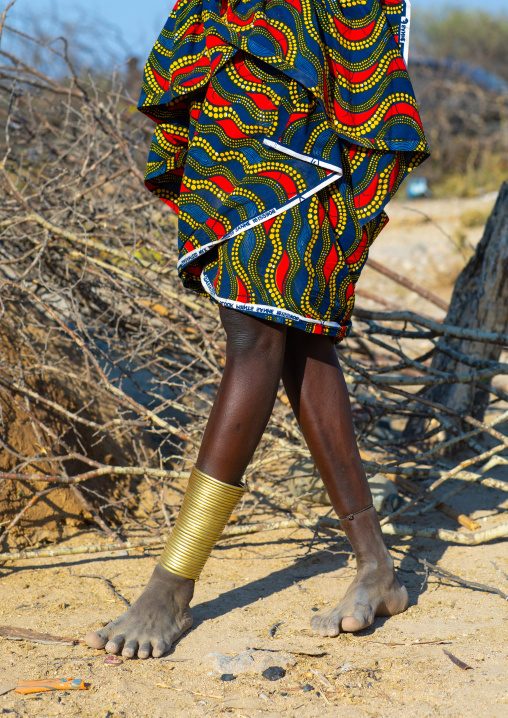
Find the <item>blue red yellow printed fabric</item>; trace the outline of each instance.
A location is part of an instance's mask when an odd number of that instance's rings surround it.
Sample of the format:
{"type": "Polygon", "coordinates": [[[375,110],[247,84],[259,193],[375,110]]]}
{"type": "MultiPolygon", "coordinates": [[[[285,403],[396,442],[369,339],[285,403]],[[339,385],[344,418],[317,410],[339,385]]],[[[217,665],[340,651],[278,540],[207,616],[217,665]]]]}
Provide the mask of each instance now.
{"type": "Polygon", "coordinates": [[[139,109],[157,123],[146,170],[146,187],[179,214],[179,272],[185,286],[226,306],[310,332],[330,335],[338,341],[350,330],[355,287],[371,244],[388,220],[383,209],[406,175],[429,155],[411,83],[397,41],[398,19],[405,3],[394,0],[178,0],[146,64],[139,109]]]}

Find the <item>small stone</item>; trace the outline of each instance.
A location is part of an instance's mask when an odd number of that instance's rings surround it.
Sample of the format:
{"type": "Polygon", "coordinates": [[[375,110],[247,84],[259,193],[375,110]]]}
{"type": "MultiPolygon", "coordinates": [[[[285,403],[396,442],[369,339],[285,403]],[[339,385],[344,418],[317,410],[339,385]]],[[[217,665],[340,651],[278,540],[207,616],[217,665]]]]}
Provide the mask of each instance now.
{"type": "Polygon", "coordinates": [[[237,676],[246,673],[259,673],[275,665],[279,666],[285,669],[295,665],[295,661],[292,656],[283,652],[279,652],[251,649],[243,651],[235,656],[230,656],[219,653],[214,653],[208,654],[205,658],[210,668],[220,674],[231,673],[237,676]]]}
{"type": "Polygon", "coordinates": [[[285,677],[286,671],[282,667],[278,666],[272,666],[262,671],[262,676],[266,679],[271,681],[275,681],[285,677]]]}
{"type": "Polygon", "coordinates": [[[236,679],[236,676],[233,674],[229,673],[225,673],[221,675],[220,680],[224,682],[227,682],[232,681],[236,679]]]}
{"type": "Polygon", "coordinates": [[[303,692],[310,692],[314,690],[314,688],[312,685],[308,684],[306,684],[302,689],[303,692]]]}

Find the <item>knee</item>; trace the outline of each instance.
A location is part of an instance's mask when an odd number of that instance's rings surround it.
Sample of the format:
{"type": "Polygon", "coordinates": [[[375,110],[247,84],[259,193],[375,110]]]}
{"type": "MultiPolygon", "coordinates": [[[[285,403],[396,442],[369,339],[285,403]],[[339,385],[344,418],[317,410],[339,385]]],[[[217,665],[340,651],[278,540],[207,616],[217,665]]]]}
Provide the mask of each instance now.
{"type": "Polygon", "coordinates": [[[285,344],[285,327],[279,324],[258,319],[240,311],[221,308],[221,318],[227,337],[227,354],[229,358],[239,357],[243,360],[262,356],[272,359],[282,356],[285,344]]]}

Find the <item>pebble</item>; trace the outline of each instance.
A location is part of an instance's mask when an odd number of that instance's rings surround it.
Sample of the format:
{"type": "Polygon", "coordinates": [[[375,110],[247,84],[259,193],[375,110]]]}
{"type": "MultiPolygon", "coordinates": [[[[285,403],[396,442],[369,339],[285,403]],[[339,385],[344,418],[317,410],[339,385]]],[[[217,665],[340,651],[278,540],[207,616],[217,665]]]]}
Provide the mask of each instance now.
{"type": "Polygon", "coordinates": [[[124,661],[118,656],[112,655],[108,655],[104,660],[104,664],[110,666],[117,666],[122,665],[124,661]]]}
{"type": "Polygon", "coordinates": [[[303,692],[309,692],[314,690],[314,688],[312,685],[308,684],[306,684],[302,689],[303,692]]]}
{"type": "Polygon", "coordinates": [[[243,651],[235,656],[230,656],[219,653],[212,653],[205,656],[205,660],[210,668],[220,675],[230,673],[237,676],[246,673],[261,673],[271,667],[276,666],[287,669],[295,665],[295,660],[291,655],[284,652],[251,649],[243,651]]]}
{"type": "Polygon", "coordinates": [[[278,666],[272,666],[262,671],[262,676],[266,679],[271,681],[275,681],[285,677],[286,671],[282,667],[278,666]]]}

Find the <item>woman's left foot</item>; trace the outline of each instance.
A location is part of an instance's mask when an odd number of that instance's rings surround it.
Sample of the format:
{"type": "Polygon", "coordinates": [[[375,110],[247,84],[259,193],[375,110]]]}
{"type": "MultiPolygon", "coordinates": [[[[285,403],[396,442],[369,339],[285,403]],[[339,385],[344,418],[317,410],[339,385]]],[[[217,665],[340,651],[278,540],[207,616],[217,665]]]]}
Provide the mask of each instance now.
{"type": "Polygon", "coordinates": [[[375,616],[393,616],[406,610],[409,602],[407,591],[396,576],[392,561],[382,565],[365,565],[359,568],[357,575],[347,591],[344,597],[334,608],[327,612],[313,616],[311,620],[313,632],[322,636],[335,637],[341,632],[353,632],[361,630],[369,626],[373,623],[375,616]]]}

